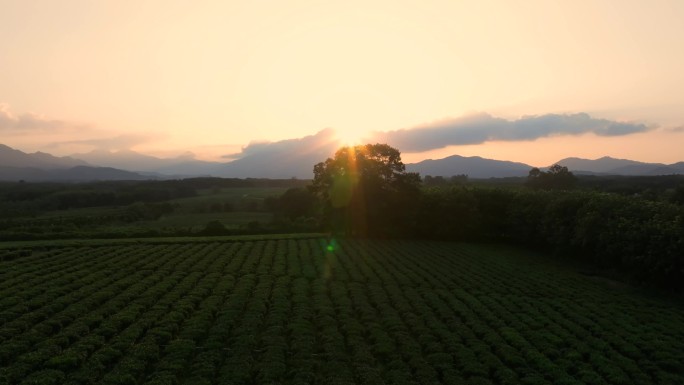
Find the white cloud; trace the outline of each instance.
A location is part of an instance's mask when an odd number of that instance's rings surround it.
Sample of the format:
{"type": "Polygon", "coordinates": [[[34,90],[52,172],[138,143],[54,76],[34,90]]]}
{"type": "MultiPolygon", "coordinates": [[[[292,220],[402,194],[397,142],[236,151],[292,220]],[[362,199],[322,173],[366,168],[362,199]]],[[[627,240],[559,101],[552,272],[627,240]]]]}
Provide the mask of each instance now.
{"type": "Polygon", "coordinates": [[[508,120],[494,117],[484,113],[466,116],[460,118],[439,121],[412,128],[385,132],[375,132],[373,136],[374,140],[387,143],[406,152],[422,152],[446,147],[452,145],[464,145],[479,144],[491,141],[522,141],[533,140],[544,137],[593,133],[600,136],[621,136],[646,131],[652,128],[642,124],[616,121],[594,118],[585,113],[567,114],[550,114],[534,116],[525,116],[516,120],[508,120]]]}

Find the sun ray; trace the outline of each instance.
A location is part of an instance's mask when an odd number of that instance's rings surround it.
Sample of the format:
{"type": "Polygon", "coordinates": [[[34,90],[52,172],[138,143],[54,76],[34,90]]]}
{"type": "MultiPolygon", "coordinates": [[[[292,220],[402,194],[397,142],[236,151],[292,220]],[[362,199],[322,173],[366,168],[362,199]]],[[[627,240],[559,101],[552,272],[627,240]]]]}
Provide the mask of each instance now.
{"type": "Polygon", "coordinates": [[[341,146],[346,146],[351,147],[359,145],[364,144],[364,140],[367,134],[358,130],[341,130],[337,129],[336,132],[336,138],[341,146]]]}

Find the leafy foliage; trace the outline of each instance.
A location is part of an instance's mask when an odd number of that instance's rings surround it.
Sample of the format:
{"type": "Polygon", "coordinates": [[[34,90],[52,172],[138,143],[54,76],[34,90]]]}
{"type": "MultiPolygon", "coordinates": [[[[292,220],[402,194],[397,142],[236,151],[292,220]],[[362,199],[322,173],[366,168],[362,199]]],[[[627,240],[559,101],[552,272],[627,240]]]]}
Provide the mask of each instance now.
{"type": "Polygon", "coordinates": [[[397,235],[406,228],[401,226],[409,221],[413,213],[411,209],[419,194],[420,177],[414,173],[407,173],[401,159],[399,151],[385,144],[368,144],[354,147],[344,147],[338,150],[333,157],[314,166],[314,179],[310,189],[324,201],[324,219],[335,232],[361,236],[380,236],[397,235]]]}
{"type": "Polygon", "coordinates": [[[681,383],[684,379],[684,312],[681,305],[601,283],[545,258],[509,248],[420,241],[341,240],[330,253],[323,238],[181,243],[131,243],[38,249],[18,259],[0,261],[0,383],[79,384],[233,384],[273,383],[408,384],[436,383],[500,384],[539,383],[578,384],[582,383],[623,384],[681,383]]]}
{"type": "Polygon", "coordinates": [[[557,252],[591,262],[600,267],[628,273],[635,281],[678,289],[684,288],[684,211],[681,206],[618,195],[583,191],[561,192],[479,188],[455,187],[449,189],[424,190],[416,227],[413,231],[416,236],[434,239],[491,241],[521,244],[539,249],[557,252]]]}
{"type": "Polygon", "coordinates": [[[567,167],[555,164],[546,172],[539,170],[541,169],[535,168],[531,169],[527,178],[526,185],[534,189],[557,190],[568,190],[574,188],[577,183],[577,179],[572,172],[569,171],[567,167]]]}

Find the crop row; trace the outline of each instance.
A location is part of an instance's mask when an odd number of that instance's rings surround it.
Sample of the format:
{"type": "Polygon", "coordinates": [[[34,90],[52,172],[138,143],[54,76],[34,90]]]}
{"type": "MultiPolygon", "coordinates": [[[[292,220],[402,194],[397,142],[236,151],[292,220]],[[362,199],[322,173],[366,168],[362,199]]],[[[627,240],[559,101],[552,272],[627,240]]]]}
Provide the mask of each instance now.
{"type": "Polygon", "coordinates": [[[156,245],[143,244],[55,249],[0,262],[0,384],[253,384],[262,383],[417,384],[460,383],[483,384],[621,384],[682,383],[684,370],[684,311],[678,304],[646,297],[633,292],[603,284],[547,260],[505,248],[433,242],[347,240],[331,244],[323,239],[278,240],[156,245]]]}

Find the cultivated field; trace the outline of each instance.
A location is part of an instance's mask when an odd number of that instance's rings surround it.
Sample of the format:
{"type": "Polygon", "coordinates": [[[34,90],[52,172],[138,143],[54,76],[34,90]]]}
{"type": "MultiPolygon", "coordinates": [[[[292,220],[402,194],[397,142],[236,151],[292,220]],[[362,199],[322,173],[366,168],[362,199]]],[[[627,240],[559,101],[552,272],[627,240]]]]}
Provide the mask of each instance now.
{"type": "Polygon", "coordinates": [[[552,260],[501,247],[402,241],[344,241],[330,244],[323,238],[167,243],[142,243],[36,248],[31,255],[0,251],[0,314],[0,384],[438,384],[684,384],[684,307],[679,303],[648,297],[617,283],[579,273],[552,260]]]}

